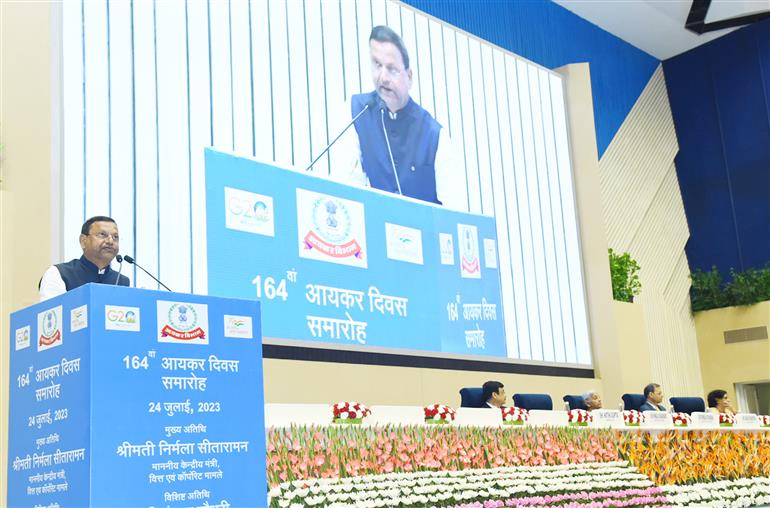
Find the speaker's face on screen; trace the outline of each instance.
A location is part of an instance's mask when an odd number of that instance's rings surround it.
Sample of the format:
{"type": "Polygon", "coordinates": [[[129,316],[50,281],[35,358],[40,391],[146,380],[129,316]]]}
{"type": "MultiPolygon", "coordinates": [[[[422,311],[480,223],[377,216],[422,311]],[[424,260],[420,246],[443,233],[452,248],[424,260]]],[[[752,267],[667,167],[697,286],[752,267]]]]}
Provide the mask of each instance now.
{"type": "Polygon", "coordinates": [[[412,82],[412,69],[405,69],[402,56],[397,46],[393,43],[371,40],[370,45],[372,80],[378,94],[385,103],[390,111],[397,112],[405,106],[409,99],[409,92],[412,82]]]}

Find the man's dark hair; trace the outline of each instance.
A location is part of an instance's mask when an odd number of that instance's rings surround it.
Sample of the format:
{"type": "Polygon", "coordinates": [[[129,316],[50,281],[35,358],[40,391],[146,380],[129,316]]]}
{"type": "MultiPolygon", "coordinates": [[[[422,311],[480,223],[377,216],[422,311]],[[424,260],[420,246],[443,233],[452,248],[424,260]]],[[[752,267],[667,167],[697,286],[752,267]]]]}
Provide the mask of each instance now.
{"type": "Polygon", "coordinates": [[[717,401],[727,395],[727,392],[724,390],[719,389],[711,391],[707,396],[708,407],[717,407],[717,401]]]}
{"type": "Polygon", "coordinates": [[[500,388],[503,388],[504,386],[501,382],[497,381],[488,381],[483,384],[482,389],[482,398],[484,402],[489,401],[493,394],[498,392],[500,388]]]}
{"type": "Polygon", "coordinates": [[[387,26],[380,25],[373,28],[370,34],[369,41],[374,40],[378,42],[385,43],[385,42],[394,44],[398,49],[402,57],[405,69],[409,69],[410,66],[408,53],[401,37],[397,33],[387,26]]]}
{"type": "Polygon", "coordinates": [[[660,385],[655,383],[651,383],[647,385],[646,385],[643,392],[645,399],[649,398],[650,394],[654,392],[656,388],[660,387],[660,385]]]}
{"type": "Polygon", "coordinates": [[[81,230],[81,234],[85,235],[89,235],[91,225],[96,222],[107,222],[116,223],[114,219],[106,216],[94,216],[85,221],[82,226],[81,230]]]}

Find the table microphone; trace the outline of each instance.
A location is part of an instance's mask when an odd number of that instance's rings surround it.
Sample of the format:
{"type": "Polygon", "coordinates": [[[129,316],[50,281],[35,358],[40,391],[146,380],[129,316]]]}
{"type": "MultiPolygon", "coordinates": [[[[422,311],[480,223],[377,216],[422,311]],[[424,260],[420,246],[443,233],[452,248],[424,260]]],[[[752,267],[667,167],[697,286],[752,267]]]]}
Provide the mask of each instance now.
{"type": "Polygon", "coordinates": [[[122,256],[128,263],[133,264],[149,276],[164,288],[170,292],[173,292],[169,287],[164,284],[157,278],[145,269],[136,263],[134,259],[128,255],[122,256]]]}

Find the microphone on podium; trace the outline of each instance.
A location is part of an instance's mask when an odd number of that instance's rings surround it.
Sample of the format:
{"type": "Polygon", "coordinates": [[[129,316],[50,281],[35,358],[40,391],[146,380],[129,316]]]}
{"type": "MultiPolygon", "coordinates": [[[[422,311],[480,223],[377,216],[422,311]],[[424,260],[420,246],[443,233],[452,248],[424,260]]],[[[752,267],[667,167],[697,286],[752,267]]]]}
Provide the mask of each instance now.
{"type": "Polygon", "coordinates": [[[122,268],[123,257],[119,254],[117,254],[115,258],[116,260],[119,264],[119,270],[114,285],[118,285],[120,279],[122,268]]]}
{"type": "Polygon", "coordinates": [[[337,141],[367,110],[374,108],[378,105],[379,97],[376,93],[364,106],[362,110],[357,114],[353,118],[346,126],[326,147],[309,165],[304,171],[309,171],[314,165],[337,141]]]}
{"type": "Polygon", "coordinates": [[[136,263],[134,259],[130,255],[126,255],[122,258],[130,264],[134,265],[148,275],[160,285],[171,293],[173,291],[169,287],[164,284],[157,278],[145,269],[136,263]]]}

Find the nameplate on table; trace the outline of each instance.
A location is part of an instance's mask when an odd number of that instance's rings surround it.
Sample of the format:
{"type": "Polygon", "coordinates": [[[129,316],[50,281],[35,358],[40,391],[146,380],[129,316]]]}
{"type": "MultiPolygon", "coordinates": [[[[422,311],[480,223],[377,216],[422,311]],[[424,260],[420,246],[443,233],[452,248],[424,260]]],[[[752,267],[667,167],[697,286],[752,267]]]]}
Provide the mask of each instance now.
{"type": "Polygon", "coordinates": [[[746,413],[739,413],[735,415],[735,426],[738,428],[751,429],[755,429],[759,428],[759,422],[758,418],[756,414],[746,413]]]}
{"type": "Polygon", "coordinates": [[[624,425],[623,416],[621,412],[617,410],[607,409],[598,409],[591,412],[593,420],[593,427],[621,427],[624,425]]]}
{"type": "Polygon", "coordinates": [[[704,412],[694,412],[691,414],[692,422],[692,426],[696,428],[704,428],[706,429],[719,428],[719,419],[718,415],[712,413],[704,412]]]}
{"type": "Polygon", "coordinates": [[[668,412],[660,411],[643,411],[644,421],[640,426],[647,428],[669,428],[673,426],[672,416],[668,412]]]}

